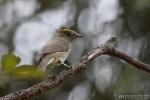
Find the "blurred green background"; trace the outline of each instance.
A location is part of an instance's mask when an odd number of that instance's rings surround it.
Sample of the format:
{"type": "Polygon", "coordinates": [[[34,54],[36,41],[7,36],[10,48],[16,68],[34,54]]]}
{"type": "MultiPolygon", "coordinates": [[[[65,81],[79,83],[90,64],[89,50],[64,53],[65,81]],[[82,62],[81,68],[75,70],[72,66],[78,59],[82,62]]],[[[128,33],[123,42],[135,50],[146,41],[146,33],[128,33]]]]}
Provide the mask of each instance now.
{"type": "MultiPolygon", "coordinates": [[[[85,36],[84,38],[73,42],[71,53],[68,59],[70,64],[74,64],[78,62],[81,56],[85,54],[93,48],[109,39],[110,37],[115,36],[119,37],[116,47],[120,49],[125,52],[131,56],[140,60],[148,64],[150,64],[149,58],[150,52],[150,0],[0,0],[0,61],[4,62],[0,65],[0,96],[3,96],[7,94],[15,91],[21,89],[27,88],[36,84],[40,81],[31,80],[30,74],[34,72],[37,67],[33,65],[35,62],[35,56],[40,49],[47,41],[51,39],[56,30],[63,26],[72,26],[76,31],[85,36]],[[14,68],[14,67],[23,68],[24,72],[30,70],[29,74],[23,74],[27,77],[19,77],[15,79],[10,76],[14,74],[9,70],[14,68]],[[8,72],[4,71],[4,66],[10,66],[11,64],[13,68],[6,68],[8,72]],[[5,55],[10,51],[16,54],[5,55]],[[6,58],[2,60],[3,56],[4,54],[6,58]]],[[[112,57],[106,56],[101,56],[96,59],[87,65],[88,69],[77,74],[67,80],[60,86],[50,91],[38,96],[31,99],[32,100],[103,100],[146,100],[150,99],[150,74],[143,71],[139,70],[125,62],[121,60],[112,57]]],[[[21,75],[18,71],[22,71],[22,69],[17,69],[15,74],[17,76],[21,75]]],[[[60,68],[60,72],[64,68],[60,68]]],[[[35,72],[34,75],[38,75],[35,72]]]]}

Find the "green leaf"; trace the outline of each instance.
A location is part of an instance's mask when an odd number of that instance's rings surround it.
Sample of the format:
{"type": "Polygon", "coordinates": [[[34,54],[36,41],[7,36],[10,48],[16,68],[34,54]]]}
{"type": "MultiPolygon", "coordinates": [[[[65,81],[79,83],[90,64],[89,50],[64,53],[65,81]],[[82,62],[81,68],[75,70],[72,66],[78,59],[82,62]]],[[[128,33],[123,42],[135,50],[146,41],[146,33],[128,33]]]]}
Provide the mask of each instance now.
{"type": "Polygon", "coordinates": [[[45,77],[47,75],[45,73],[37,69],[38,68],[34,66],[36,65],[21,65],[23,66],[19,66],[16,68],[15,69],[12,74],[12,78],[15,79],[20,79],[18,80],[22,79],[20,80],[26,79],[41,78],[45,77]]]}
{"type": "Polygon", "coordinates": [[[17,64],[19,64],[20,60],[20,58],[16,56],[12,53],[9,53],[5,55],[2,57],[1,65],[2,63],[2,68],[4,71],[9,73],[13,71],[17,64]]]}

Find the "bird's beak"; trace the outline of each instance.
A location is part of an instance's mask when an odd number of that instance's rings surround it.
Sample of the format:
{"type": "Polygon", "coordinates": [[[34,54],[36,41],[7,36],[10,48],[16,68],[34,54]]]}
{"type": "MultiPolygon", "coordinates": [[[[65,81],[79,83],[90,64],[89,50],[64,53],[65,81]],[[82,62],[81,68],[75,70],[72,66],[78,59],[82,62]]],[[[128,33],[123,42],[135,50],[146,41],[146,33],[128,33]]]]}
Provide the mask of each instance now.
{"type": "Polygon", "coordinates": [[[84,36],[76,32],[73,34],[76,34],[77,37],[84,37],[84,36]]]}
{"type": "Polygon", "coordinates": [[[83,35],[79,34],[78,33],[78,37],[85,37],[83,35]]]}

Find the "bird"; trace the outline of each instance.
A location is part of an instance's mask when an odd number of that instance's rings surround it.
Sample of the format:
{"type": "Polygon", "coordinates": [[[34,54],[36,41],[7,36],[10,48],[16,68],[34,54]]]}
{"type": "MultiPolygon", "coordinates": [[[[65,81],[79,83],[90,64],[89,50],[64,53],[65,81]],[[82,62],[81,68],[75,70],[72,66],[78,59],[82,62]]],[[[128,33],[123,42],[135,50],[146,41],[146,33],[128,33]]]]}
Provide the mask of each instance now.
{"type": "Polygon", "coordinates": [[[66,64],[64,62],[68,57],[70,53],[71,49],[72,42],[71,44],[71,42],[77,38],[82,37],[84,36],[75,31],[71,29],[64,27],[63,27],[56,31],[56,32],[53,36],[51,40],[46,43],[37,54],[36,59],[38,63],[39,61],[38,69],[44,72],[46,72],[48,68],[54,68],[60,65],[63,65],[69,68],[71,68],[66,64]]]}

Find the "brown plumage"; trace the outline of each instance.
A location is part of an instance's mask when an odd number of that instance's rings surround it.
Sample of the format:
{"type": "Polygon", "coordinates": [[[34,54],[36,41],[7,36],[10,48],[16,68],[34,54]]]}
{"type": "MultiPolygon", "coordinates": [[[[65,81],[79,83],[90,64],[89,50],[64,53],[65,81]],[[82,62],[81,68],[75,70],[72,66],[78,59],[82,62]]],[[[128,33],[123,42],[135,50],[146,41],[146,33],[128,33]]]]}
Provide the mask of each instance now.
{"type": "Polygon", "coordinates": [[[71,41],[78,37],[80,37],[82,36],[78,33],[74,31],[69,29],[64,28],[59,30],[54,34],[53,39],[49,41],[41,50],[38,54],[37,57],[37,61],[40,62],[39,66],[38,68],[43,71],[46,71],[47,67],[53,68],[61,64],[66,60],[69,55],[71,48],[71,41]]]}

